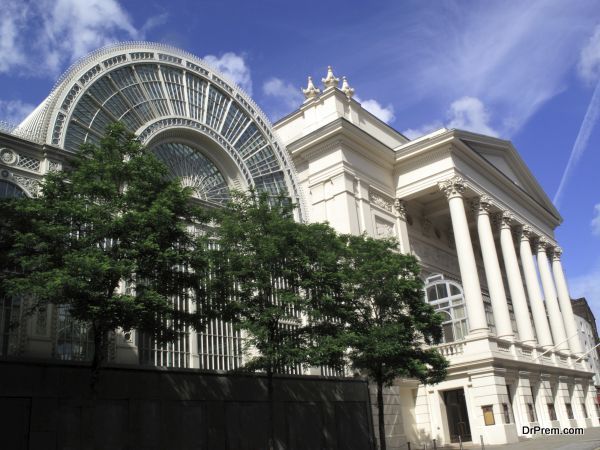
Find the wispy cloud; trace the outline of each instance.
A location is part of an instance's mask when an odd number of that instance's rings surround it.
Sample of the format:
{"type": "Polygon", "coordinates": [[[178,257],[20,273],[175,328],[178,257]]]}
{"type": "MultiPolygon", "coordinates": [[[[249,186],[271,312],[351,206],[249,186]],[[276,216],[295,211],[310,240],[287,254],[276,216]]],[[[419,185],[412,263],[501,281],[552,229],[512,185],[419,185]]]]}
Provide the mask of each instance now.
{"type": "Polygon", "coordinates": [[[490,114],[488,110],[480,99],[473,97],[465,96],[452,102],[446,114],[446,123],[439,120],[431,122],[417,128],[410,128],[403,131],[404,135],[411,139],[427,134],[435,130],[443,127],[460,129],[493,136],[498,136],[498,132],[490,126],[490,114]]]}
{"type": "Polygon", "coordinates": [[[35,107],[33,104],[25,103],[20,100],[0,100],[0,120],[15,125],[21,122],[35,107]]]}
{"type": "Polygon", "coordinates": [[[245,60],[245,56],[231,52],[227,52],[218,57],[214,55],[207,55],[203,57],[205,61],[225,75],[232,81],[236,83],[250,95],[252,95],[252,82],[250,70],[245,60]]]}
{"type": "Polygon", "coordinates": [[[503,2],[474,2],[465,7],[451,1],[438,4],[436,8],[422,6],[392,23],[389,11],[374,18],[380,31],[375,37],[370,31],[375,24],[363,23],[351,32],[359,33],[374,51],[358,60],[362,67],[377,67],[377,77],[373,77],[371,89],[381,86],[395,86],[393,94],[407,111],[425,106],[431,111],[442,111],[456,99],[471,97],[480,99],[492,114],[490,125],[501,137],[513,136],[545,102],[565,89],[567,76],[577,62],[578,51],[599,17],[595,2],[529,1],[508,1],[503,2]]]}
{"type": "Polygon", "coordinates": [[[594,206],[594,214],[593,218],[591,222],[592,232],[593,235],[600,236],[600,203],[599,203],[594,206]]]}
{"type": "Polygon", "coordinates": [[[357,96],[354,98],[360,103],[363,108],[371,113],[384,122],[388,124],[395,120],[394,108],[392,104],[388,103],[387,105],[383,106],[381,103],[374,99],[370,99],[362,100],[357,96]]]}
{"type": "Polygon", "coordinates": [[[33,76],[47,76],[53,78],[69,64],[93,50],[117,41],[128,39],[144,39],[147,31],[165,22],[167,17],[165,14],[149,18],[141,28],[136,28],[131,18],[117,0],[41,0],[33,2],[24,2],[16,0],[5,0],[3,4],[3,13],[0,19],[0,72],[16,71],[33,76]]]}
{"type": "Polygon", "coordinates": [[[581,52],[578,67],[580,76],[588,83],[597,83],[582,122],[559,185],[553,200],[554,204],[558,207],[564,194],[564,191],[572,175],[577,164],[585,152],[591,134],[600,115],[600,26],[598,26],[586,45],[581,52]]]}

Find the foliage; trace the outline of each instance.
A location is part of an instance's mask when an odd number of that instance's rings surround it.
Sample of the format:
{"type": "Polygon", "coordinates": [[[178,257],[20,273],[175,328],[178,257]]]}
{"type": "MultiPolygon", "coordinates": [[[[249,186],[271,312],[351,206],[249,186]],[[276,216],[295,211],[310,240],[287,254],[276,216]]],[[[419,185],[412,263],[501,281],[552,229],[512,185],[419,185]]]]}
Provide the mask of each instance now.
{"type": "Polygon", "coordinates": [[[215,211],[214,239],[218,242],[211,254],[214,275],[209,289],[221,299],[228,299],[222,303],[221,315],[246,332],[247,362],[244,369],[263,371],[267,374],[293,372],[298,368],[314,363],[313,358],[324,359],[324,352],[318,355],[320,346],[319,337],[328,333],[327,324],[320,320],[335,303],[335,286],[339,284],[338,262],[341,246],[334,231],[327,224],[302,224],[295,221],[293,215],[294,206],[284,197],[274,198],[251,191],[247,193],[234,193],[232,202],[225,208],[215,211]]]}
{"type": "Polygon", "coordinates": [[[423,283],[419,276],[418,261],[412,256],[398,253],[396,241],[348,235],[342,237],[346,245],[345,257],[342,266],[344,285],[344,307],[342,320],[347,324],[342,338],[348,348],[348,356],[354,369],[365,374],[377,384],[381,449],[385,449],[383,414],[384,409],[382,391],[384,385],[389,385],[398,377],[415,378],[425,383],[435,383],[444,379],[448,363],[438,351],[428,345],[439,343],[442,337],[441,318],[424,300],[423,283]]]}
{"type": "Polygon", "coordinates": [[[189,190],[181,187],[179,180],[170,180],[166,167],[119,124],[110,126],[99,145],[84,145],[69,163],[68,170],[48,174],[43,182],[41,197],[34,199],[23,198],[4,203],[11,225],[1,228],[0,242],[9,247],[8,260],[17,268],[1,284],[12,295],[29,295],[38,307],[46,304],[67,305],[73,318],[90,324],[93,330],[95,353],[92,366],[97,368],[105,357],[106,339],[109,332],[118,328],[142,330],[164,340],[173,339],[184,324],[198,324],[198,317],[191,313],[174,309],[170,297],[187,295],[193,291],[200,299],[202,286],[193,272],[204,270],[205,262],[201,244],[188,231],[188,224],[203,222],[201,210],[192,205],[189,190]]]}

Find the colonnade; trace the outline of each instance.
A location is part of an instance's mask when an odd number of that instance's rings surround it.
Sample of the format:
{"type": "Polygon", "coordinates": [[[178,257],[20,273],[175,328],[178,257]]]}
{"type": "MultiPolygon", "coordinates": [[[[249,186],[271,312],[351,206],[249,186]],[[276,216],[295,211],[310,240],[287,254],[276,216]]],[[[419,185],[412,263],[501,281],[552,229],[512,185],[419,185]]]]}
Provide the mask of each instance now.
{"type": "MultiPolygon", "coordinates": [[[[496,337],[509,341],[515,341],[498,253],[501,252],[520,342],[532,346],[540,346],[547,350],[553,348],[557,350],[578,355],[583,354],[577,333],[577,329],[566,281],[560,260],[562,250],[545,237],[537,234],[526,224],[519,223],[509,211],[503,211],[491,218],[492,200],[485,194],[472,200],[472,207],[476,217],[477,231],[496,329],[496,337]],[[500,249],[496,249],[492,221],[499,224],[500,249]],[[512,231],[518,232],[518,256],[512,231]],[[530,316],[527,297],[531,308],[530,316]],[[541,287],[537,274],[539,270],[541,287]],[[522,273],[519,265],[520,258],[522,273]]],[[[437,185],[446,195],[448,200],[466,306],[470,336],[489,333],[471,235],[466,214],[464,193],[466,189],[466,183],[459,175],[441,182],[437,185]]]]}

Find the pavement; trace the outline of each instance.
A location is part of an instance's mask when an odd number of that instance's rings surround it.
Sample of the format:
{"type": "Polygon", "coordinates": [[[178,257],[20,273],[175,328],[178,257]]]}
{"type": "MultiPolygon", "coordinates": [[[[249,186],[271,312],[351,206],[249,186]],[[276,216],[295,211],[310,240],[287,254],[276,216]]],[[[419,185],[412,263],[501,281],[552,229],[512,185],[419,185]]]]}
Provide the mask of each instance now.
{"type": "MultiPolygon", "coordinates": [[[[500,445],[485,445],[485,450],[582,450],[600,450],[600,427],[584,429],[585,433],[583,435],[573,436],[566,435],[558,436],[539,436],[527,439],[517,443],[500,445]]],[[[481,445],[474,444],[464,445],[464,450],[470,450],[481,449],[481,445]]],[[[437,447],[440,448],[451,448],[449,447],[437,447]]],[[[431,450],[431,446],[427,449],[431,450]]],[[[455,449],[459,447],[451,447],[455,449]]]]}

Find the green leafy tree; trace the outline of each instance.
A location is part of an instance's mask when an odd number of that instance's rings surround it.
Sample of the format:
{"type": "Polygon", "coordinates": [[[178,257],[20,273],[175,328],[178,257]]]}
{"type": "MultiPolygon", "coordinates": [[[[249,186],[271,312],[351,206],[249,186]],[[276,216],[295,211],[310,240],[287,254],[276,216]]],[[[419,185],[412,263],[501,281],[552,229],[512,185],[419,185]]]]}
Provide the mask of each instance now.
{"type": "Polygon", "coordinates": [[[341,244],[334,231],[326,224],[303,224],[295,221],[293,215],[294,207],[287,198],[273,198],[252,191],[234,195],[234,201],[226,208],[216,211],[214,232],[216,243],[212,257],[214,268],[210,290],[219,298],[228,300],[222,303],[222,317],[232,321],[245,335],[246,361],[243,369],[266,373],[268,388],[269,414],[268,426],[270,450],[274,448],[273,411],[273,375],[279,373],[293,373],[300,368],[313,364],[327,363],[329,355],[339,356],[340,352],[333,351],[339,343],[334,339],[335,331],[324,318],[335,308],[336,288],[340,283],[338,266],[341,244]]]}
{"type": "Polygon", "coordinates": [[[380,448],[386,450],[384,418],[383,388],[392,384],[394,379],[401,377],[415,378],[424,383],[435,383],[444,379],[448,363],[436,349],[429,346],[440,342],[442,335],[441,318],[424,300],[423,283],[419,276],[419,264],[413,256],[400,254],[396,241],[349,235],[341,237],[347,243],[342,271],[344,282],[344,301],[340,319],[346,326],[342,339],[348,347],[348,357],[353,368],[365,374],[377,385],[378,425],[380,448]]]}
{"type": "Polygon", "coordinates": [[[199,299],[203,298],[201,276],[206,266],[202,243],[188,231],[188,225],[203,222],[202,211],[192,204],[190,190],[181,186],[178,180],[170,178],[166,167],[119,124],[109,126],[105,136],[98,145],[84,145],[69,163],[67,170],[48,174],[42,184],[41,197],[13,199],[2,204],[6,219],[0,230],[0,242],[6,252],[1,264],[14,270],[3,271],[2,289],[9,295],[26,296],[33,301],[33,309],[49,304],[66,306],[74,319],[85,322],[91,327],[94,344],[92,385],[106,356],[108,333],[119,328],[126,330],[135,329],[152,334],[157,340],[174,340],[185,325],[200,326],[199,315],[174,309],[171,297],[193,294],[199,299]]]}

